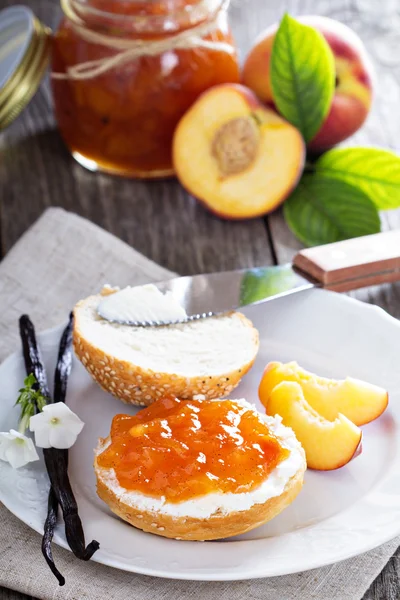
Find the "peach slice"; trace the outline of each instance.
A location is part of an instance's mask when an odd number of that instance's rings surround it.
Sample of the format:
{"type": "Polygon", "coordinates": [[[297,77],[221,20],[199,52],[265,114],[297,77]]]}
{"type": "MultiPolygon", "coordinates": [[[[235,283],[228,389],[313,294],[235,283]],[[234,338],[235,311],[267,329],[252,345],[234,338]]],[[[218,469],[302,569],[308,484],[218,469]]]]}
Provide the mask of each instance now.
{"type": "Polygon", "coordinates": [[[213,212],[226,219],[238,219],[253,218],[268,213],[282,203],[297,183],[304,165],[305,149],[300,133],[272,110],[263,106],[252,92],[243,86],[234,84],[224,84],[214,87],[202,94],[180,121],[174,134],[173,147],[173,158],[176,174],[184,187],[207,206],[213,212]]]}
{"type": "Polygon", "coordinates": [[[332,421],[325,419],[316,412],[305,399],[300,385],[295,382],[282,382],[273,389],[266,404],[266,413],[272,416],[280,415],[284,425],[292,428],[303,447],[306,455],[307,466],[312,469],[323,470],[333,470],[342,467],[361,452],[362,431],[341,413],[332,421]]]}
{"type": "Polygon", "coordinates": [[[388,393],[384,389],[366,382],[348,377],[343,380],[334,380],[315,375],[303,369],[295,362],[284,364],[277,362],[271,362],[266,366],[259,388],[259,396],[262,403],[266,406],[273,389],[278,384],[284,381],[291,381],[300,384],[307,402],[321,415],[326,419],[333,420],[341,413],[358,426],[363,425],[379,417],[386,408],[388,403],[388,393]]]}

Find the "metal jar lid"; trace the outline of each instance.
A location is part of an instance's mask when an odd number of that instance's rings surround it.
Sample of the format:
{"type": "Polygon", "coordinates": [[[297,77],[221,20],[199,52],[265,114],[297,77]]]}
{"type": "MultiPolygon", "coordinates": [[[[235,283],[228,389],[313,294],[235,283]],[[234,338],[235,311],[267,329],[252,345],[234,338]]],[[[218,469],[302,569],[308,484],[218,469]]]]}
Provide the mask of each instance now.
{"type": "Polygon", "coordinates": [[[28,7],[17,5],[0,11],[0,130],[8,126],[23,110],[37,90],[48,65],[50,54],[50,42],[51,30],[40,22],[28,7]]]}

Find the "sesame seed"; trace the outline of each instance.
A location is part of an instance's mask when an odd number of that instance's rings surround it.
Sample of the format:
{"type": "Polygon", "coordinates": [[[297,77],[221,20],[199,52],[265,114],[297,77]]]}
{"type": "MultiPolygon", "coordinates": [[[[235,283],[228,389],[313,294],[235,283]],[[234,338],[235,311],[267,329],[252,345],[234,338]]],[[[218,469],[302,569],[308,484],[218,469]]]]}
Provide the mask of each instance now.
{"type": "Polygon", "coordinates": [[[82,357],[82,362],[85,366],[87,363],[87,359],[84,357],[82,357]]]}
{"type": "Polygon", "coordinates": [[[88,352],[85,352],[85,355],[87,359],[90,359],[90,356],[88,352]]]}
{"type": "Polygon", "coordinates": [[[156,527],[157,529],[157,523],[152,523],[151,525],[152,527],[156,527]]]}
{"type": "Polygon", "coordinates": [[[164,531],[165,529],[165,528],[161,526],[159,527],[158,528],[159,531],[164,531]]]}
{"type": "Polygon", "coordinates": [[[111,370],[110,373],[111,375],[115,375],[116,374],[115,370],[111,370]]]}
{"type": "Polygon", "coordinates": [[[146,395],[145,398],[147,400],[151,400],[151,395],[146,395]]]}
{"type": "Polygon", "coordinates": [[[155,374],[156,379],[160,379],[161,377],[162,376],[158,373],[155,374]]]}
{"type": "Polygon", "coordinates": [[[111,381],[110,384],[114,389],[116,386],[115,382],[113,381],[111,381]]]}
{"type": "Polygon", "coordinates": [[[143,517],[143,515],[139,515],[141,514],[135,516],[139,519],[142,519],[143,517]]]}
{"type": "Polygon", "coordinates": [[[108,366],[105,366],[104,370],[106,371],[110,371],[112,369],[108,366]]]}

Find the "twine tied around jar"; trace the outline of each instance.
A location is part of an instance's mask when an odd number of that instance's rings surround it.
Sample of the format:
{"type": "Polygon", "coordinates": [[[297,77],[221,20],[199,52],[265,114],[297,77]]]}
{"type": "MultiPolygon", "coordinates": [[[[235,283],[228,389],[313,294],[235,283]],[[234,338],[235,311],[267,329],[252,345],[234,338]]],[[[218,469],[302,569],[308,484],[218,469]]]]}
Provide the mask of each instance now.
{"type": "Polygon", "coordinates": [[[88,61],[75,65],[67,67],[66,73],[52,73],[51,78],[61,80],[69,79],[76,80],[85,80],[94,78],[135,59],[145,56],[155,56],[170,50],[183,49],[203,48],[211,50],[222,51],[231,54],[235,52],[233,46],[225,42],[202,39],[217,30],[219,11],[209,20],[179,33],[160,40],[130,40],[114,37],[90,30],[71,8],[72,0],[62,2],[64,11],[77,35],[82,39],[90,43],[101,45],[118,51],[114,56],[88,61]]]}

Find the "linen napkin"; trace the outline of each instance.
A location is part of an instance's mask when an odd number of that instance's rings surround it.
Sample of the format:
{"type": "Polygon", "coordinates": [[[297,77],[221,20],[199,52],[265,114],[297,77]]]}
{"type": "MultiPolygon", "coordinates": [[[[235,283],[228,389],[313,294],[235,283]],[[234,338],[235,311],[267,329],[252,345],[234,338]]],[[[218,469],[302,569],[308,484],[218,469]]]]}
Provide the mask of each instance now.
{"type": "MultiPolygon", "coordinates": [[[[132,574],[103,566],[94,562],[85,563],[74,558],[71,553],[54,545],[54,554],[57,565],[66,578],[67,584],[60,588],[46,565],[40,551],[41,537],[0,505],[0,585],[17,590],[44,600],[125,600],[133,597],[137,600],[177,599],[228,600],[260,599],[265,600],[360,600],[372,582],[385,565],[400,543],[398,538],[372,551],[337,564],[293,575],[239,582],[205,582],[177,581],[132,574]]],[[[17,323],[19,316],[26,311],[30,314],[38,330],[45,329],[64,321],[69,311],[77,300],[98,290],[103,283],[108,282],[121,285],[159,280],[171,276],[170,272],[152,262],[116,238],[86,220],[57,208],[47,210],[11,250],[0,265],[0,303],[2,314],[0,326],[0,361],[19,346],[17,323]]]]}

